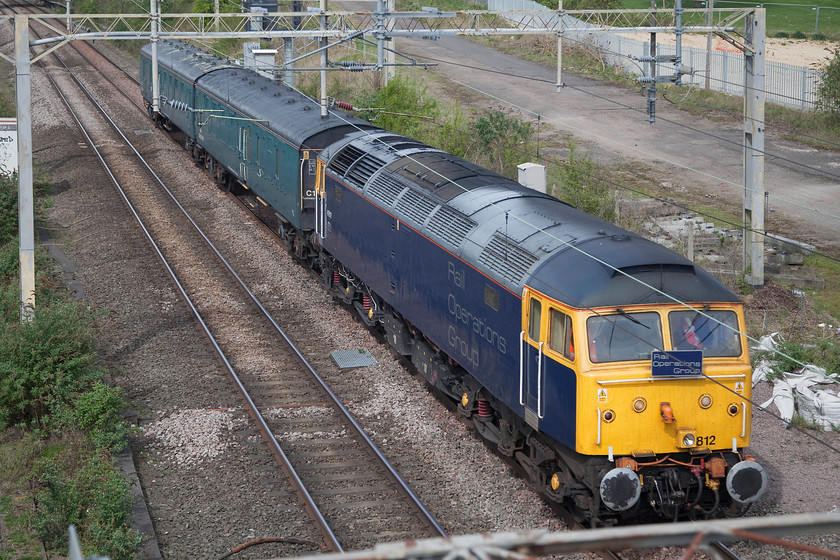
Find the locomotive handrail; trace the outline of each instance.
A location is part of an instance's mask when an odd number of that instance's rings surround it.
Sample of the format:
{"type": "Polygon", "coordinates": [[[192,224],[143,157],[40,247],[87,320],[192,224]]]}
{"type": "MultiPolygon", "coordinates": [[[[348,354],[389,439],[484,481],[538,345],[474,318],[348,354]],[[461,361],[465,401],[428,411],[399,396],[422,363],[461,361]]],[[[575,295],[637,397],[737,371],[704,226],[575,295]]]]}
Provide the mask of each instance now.
{"type": "Polygon", "coordinates": [[[525,336],[524,338],[525,332],[523,329],[520,334],[520,387],[519,396],[520,404],[524,406],[526,403],[524,397],[524,369],[525,353],[523,348],[524,344],[525,336]]]}
{"type": "Polygon", "coordinates": [[[747,406],[745,401],[741,401],[742,409],[742,430],[740,435],[741,439],[745,437],[746,429],[746,419],[747,415],[746,412],[746,408],[747,406]]]}
{"type": "Polygon", "coordinates": [[[543,402],[542,395],[542,379],[543,349],[544,342],[540,341],[538,349],[538,358],[537,381],[537,415],[539,419],[544,419],[544,412],[542,409],[543,402]]]}
{"type": "MultiPolygon", "coordinates": [[[[316,173],[315,196],[315,231],[322,241],[325,237],[326,229],[324,224],[325,222],[325,209],[326,205],[325,194],[325,186],[326,163],[319,158],[316,158],[316,173]]],[[[303,184],[301,179],[301,185],[303,184]]]]}
{"type": "Polygon", "coordinates": [[[695,379],[699,378],[718,379],[731,379],[746,378],[745,374],[710,375],[699,374],[695,376],[679,376],[657,377],[636,378],[630,379],[604,380],[597,380],[598,385],[638,382],[667,381],[672,381],[676,379],[695,379]]]}

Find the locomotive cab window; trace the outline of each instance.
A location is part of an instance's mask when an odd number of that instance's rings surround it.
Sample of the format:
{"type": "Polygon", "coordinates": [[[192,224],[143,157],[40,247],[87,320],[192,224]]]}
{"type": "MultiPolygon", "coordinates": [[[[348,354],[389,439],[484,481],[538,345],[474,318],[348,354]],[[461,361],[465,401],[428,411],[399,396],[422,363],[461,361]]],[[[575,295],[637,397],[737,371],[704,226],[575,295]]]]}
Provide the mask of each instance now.
{"type": "Polygon", "coordinates": [[[703,357],[736,357],[741,355],[741,342],[736,314],[732,311],[724,310],[709,310],[701,312],[690,310],[680,310],[669,313],[668,317],[672,348],[676,350],[703,350],[703,357]]]}
{"type": "Polygon", "coordinates": [[[541,303],[538,299],[531,298],[529,307],[530,309],[529,314],[528,335],[531,340],[540,341],[541,314],[541,303]]]}
{"type": "Polygon", "coordinates": [[[650,358],[651,351],[655,349],[662,349],[662,330],[660,314],[652,312],[643,312],[639,313],[624,313],[606,314],[590,317],[587,321],[587,339],[590,362],[597,363],[643,360],[650,358]]]}
{"type": "Polygon", "coordinates": [[[571,317],[568,315],[556,309],[551,309],[549,319],[549,347],[553,350],[563,355],[566,359],[575,360],[575,352],[571,317]]]}

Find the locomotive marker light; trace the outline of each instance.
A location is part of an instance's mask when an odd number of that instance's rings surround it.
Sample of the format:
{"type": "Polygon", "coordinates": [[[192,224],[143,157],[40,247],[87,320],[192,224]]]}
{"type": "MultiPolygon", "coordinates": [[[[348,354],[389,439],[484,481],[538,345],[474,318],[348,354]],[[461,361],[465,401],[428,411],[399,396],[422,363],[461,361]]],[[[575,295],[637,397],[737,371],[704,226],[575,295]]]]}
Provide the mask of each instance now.
{"type": "Polygon", "coordinates": [[[600,495],[603,503],[609,508],[614,511],[624,511],[634,506],[639,500],[641,493],[641,483],[637,474],[628,468],[614,468],[605,475],[600,484],[600,495]]]}
{"type": "Polygon", "coordinates": [[[642,397],[636,397],[633,402],[633,410],[638,413],[642,412],[647,409],[647,404],[646,400],[642,397]]]}

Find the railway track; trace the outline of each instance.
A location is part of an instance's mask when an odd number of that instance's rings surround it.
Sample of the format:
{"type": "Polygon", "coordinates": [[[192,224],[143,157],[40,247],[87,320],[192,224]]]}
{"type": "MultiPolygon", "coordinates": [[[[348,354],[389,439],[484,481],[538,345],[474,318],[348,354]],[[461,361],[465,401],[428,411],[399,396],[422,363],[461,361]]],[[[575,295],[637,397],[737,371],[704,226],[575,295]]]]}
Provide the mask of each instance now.
{"type": "Polygon", "coordinates": [[[96,147],[97,155],[174,281],[228,370],[246,408],[287,475],[291,486],[329,549],[366,548],[384,540],[402,540],[444,535],[443,531],[288,336],[270,314],[212,242],[140,155],[144,151],[154,151],[154,140],[141,135],[136,147],[118,128],[69,66],[53,56],[44,59],[45,71],[81,129],[88,145],[96,147]]]}

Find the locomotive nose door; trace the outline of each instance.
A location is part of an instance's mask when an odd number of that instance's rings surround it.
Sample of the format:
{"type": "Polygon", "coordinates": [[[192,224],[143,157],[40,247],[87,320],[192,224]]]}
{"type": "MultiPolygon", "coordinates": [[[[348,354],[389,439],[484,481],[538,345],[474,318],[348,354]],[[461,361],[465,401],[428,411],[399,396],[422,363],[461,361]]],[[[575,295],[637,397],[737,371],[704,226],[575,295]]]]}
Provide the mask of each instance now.
{"type": "Polygon", "coordinates": [[[542,302],[526,292],[523,302],[523,325],[524,329],[521,334],[520,379],[520,402],[524,407],[524,417],[527,423],[538,430],[540,419],[544,416],[545,398],[545,368],[544,343],[541,336],[543,321],[543,309],[542,302]]]}

